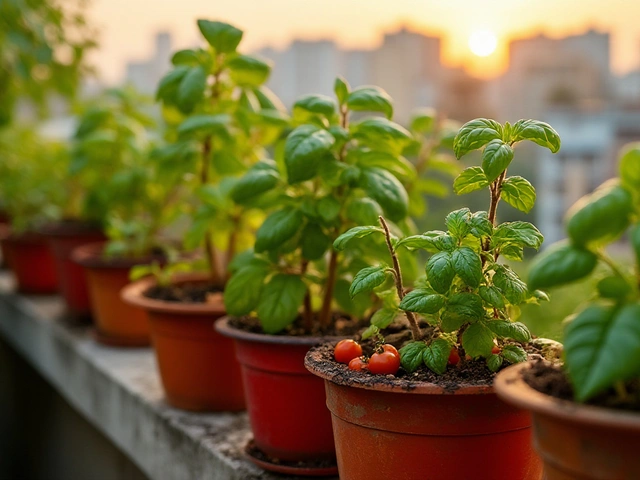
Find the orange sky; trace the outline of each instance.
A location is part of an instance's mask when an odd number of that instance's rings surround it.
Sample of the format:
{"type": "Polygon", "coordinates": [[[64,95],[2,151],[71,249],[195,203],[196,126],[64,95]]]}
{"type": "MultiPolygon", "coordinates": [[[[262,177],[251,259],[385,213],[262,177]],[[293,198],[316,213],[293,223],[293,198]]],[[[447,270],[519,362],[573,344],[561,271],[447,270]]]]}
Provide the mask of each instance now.
{"type": "Polygon", "coordinates": [[[487,77],[498,75],[504,66],[508,39],[544,32],[552,36],[579,33],[590,27],[611,31],[613,67],[617,72],[624,72],[640,66],[640,1],[635,0],[111,0],[91,0],[90,16],[101,31],[101,49],[93,57],[104,79],[111,82],[120,80],[126,60],[146,58],[149,54],[154,33],[159,30],[172,31],[177,47],[191,44],[197,37],[195,18],[218,19],[232,23],[246,31],[243,50],[250,50],[266,45],[284,46],[293,38],[333,38],[344,47],[373,48],[381,41],[383,32],[397,29],[403,23],[414,29],[443,36],[444,60],[451,65],[463,64],[475,74],[487,77]],[[485,58],[473,57],[466,42],[474,29],[490,29],[499,37],[498,51],[485,58]]]}

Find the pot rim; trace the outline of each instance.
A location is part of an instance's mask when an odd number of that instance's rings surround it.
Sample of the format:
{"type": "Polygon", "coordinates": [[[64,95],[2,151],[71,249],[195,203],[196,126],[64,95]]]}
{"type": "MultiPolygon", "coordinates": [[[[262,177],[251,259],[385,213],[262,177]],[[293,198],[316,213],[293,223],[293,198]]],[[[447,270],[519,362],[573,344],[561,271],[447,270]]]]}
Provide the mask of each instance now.
{"type": "Polygon", "coordinates": [[[257,343],[268,344],[314,346],[323,343],[339,340],[346,337],[332,336],[294,336],[259,333],[249,332],[235,328],[229,324],[231,317],[225,316],[216,322],[215,329],[222,335],[238,340],[257,343]]]}
{"type": "MultiPolygon", "coordinates": [[[[156,299],[148,298],[143,294],[146,290],[156,285],[156,280],[152,277],[147,277],[132,283],[123,288],[120,293],[121,299],[126,303],[146,310],[152,312],[183,315],[214,316],[218,317],[227,314],[224,305],[222,291],[213,295],[214,301],[209,303],[190,303],[172,302],[156,299]]],[[[174,283],[180,283],[205,281],[207,278],[206,274],[198,273],[188,273],[175,276],[174,283]]]]}
{"type": "Polygon", "coordinates": [[[106,241],[98,241],[76,247],[72,252],[71,257],[73,261],[86,268],[107,269],[129,269],[135,266],[150,263],[155,260],[162,262],[164,258],[158,255],[148,255],[134,258],[124,257],[104,258],[103,253],[107,243],[106,241]]]}
{"type": "Polygon", "coordinates": [[[38,228],[38,232],[42,235],[54,237],[88,236],[91,237],[104,237],[103,230],[99,224],[87,222],[82,220],[74,219],[65,219],[54,222],[48,223],[38,228]]]}
{"type": "MultiPolygon", "coordinates": [[[[458,389],[454,390],[447,389],[434,383],[418,381],[413,381],[405,379],[395,379],[394,383],[390,384],[388,375],[380,376],[388,382],[378,381],[374,378],[379,376],[367,376],[362,378],[350,379],[353,381],[346,381],[343,375],[336,373],[332,375],[323,369],[324,361],[313,359],[314,348],[305,355],[305,366],[308,371],[317,376],[336,385],[363,389],[384,392],[411,394],[454,395],[483,395],[495,393],[491,385],[480,385],[462,384],[458,389]]],[[[345,369],[348,369],[347,365],[343,365],[345,369]]]]}
{"type": "Polygon", "coordinates": [[[46,244],[46,239],[41,234],[33,230],[28,230],[18,233],[14,232],[11,226],[6,224],[0,224],[0,241],[15,244],[30,244],[28,245],[46,244]]]}
{"type": "Polygon", "coordinates": [[[570,401],[556,398],[538,391],[529,386],[522,377],[522,371],[531,367],[531,362],[513,365],[499,372],[494,382],[495,391],[502,400],[537,414],[550,416],[565,422],[590,425],[596,427],[604,427],[622,430],[640,431],[640,414],[589,405],[585,405],[570,401]]]}

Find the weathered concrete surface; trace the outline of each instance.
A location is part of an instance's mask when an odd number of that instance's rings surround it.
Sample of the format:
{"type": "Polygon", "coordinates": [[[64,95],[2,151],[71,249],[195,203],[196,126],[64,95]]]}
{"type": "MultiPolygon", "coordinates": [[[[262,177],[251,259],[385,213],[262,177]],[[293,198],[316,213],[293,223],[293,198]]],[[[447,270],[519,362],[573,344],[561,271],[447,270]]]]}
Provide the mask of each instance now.
{"type": "Polygon", "coordinates": [[[119,349],[102,346],[93,341],[91,329],[87,327],[68,327],[62,322],[62,302],[56,297],[27,298],[13,294],[10,280],[3,274],[0,278],[0,334],[38,370],[66,400],[102,432],[152,479],[170,480],[221,479],[235,479],[242,480],[283,478],[262,471],[245,459],[242,449],[250,435],[246,414],[193,414],[174,409],[165,403],[152,351],[148,348],[134,349],[119,349]]]}

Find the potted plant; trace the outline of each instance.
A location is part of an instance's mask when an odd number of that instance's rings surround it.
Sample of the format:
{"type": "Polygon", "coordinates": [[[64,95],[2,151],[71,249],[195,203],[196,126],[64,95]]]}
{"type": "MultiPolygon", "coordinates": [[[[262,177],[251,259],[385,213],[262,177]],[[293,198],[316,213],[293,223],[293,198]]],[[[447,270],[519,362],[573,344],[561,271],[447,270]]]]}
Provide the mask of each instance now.
{"type": "MultiPolygon", "coordinates": [[[[304,370],[304,355],[310,347],[332,338],[350,334],[359,328],[368,305],[360,299],[351,300],[347,293],[348,281],[361,267],[364,259],[380,255],[382,245],[364,242],[358,254],[343,254],[330,248],[332,243],[345,228],[372,221],[384,213],[396,223],[394,229],[399,233],[408,212],[408,198],[405,188],[395,175],[399,171],[416,173],[401,154],[414,140],[409,132],[390,120],[393,111],[391,100],[383,90],[369,86],[352,89],[339,77],[334,84],[337,100],[321,95],[307,95],[294,104],[293,117],[298,125],[287,138],[282,158],[277,159],[279,169],[272,172],[277,181],[271,186],[278,202],[257,232],[254,249],[237,258],[232,266],[233,274],[225,290],[225,304],[230,317],[215,324],[218,331],[235,339],[247,393],[248,409],[254,437],[247,450],[254,461],[266,469],[299,474],[320,474],[335,471],[335,452],[329,413],[326,409],[322,382],[304,370]],[[357,122],[349,122],[353,112],[373,112],[382,116],[363,115],[357,122]]],[[[250,172],[243,180],[250,184],[256,181],[250,172]]]]}
{"type": "Polygon", "coordinates": [[[545,478],[552,480],[568,478],[600,479],[607,478],[634,478],[640,470],[640,464],[635,447],[640,443],[640,417],[638,413],[640,375],[640,307],[638,289],[640,257],[640,229],[638,221],[640,188],[640,145],[631,143],[622,153],[619,166],[619,177],[603,184],[593,193],[582,198],[568,211],[566,226],[569,239],[551,247],[537,258],[529,273],[529,286],[546,289],[592,277],[598,280],[591,299],[567,320],[564,332],[564,365],[536,362],[507,369],[496,378],[496,390],[505,401],[532,412],[536,445],[545,465],[545,478]],[[615,262],[604,250],[627,232],[632,252],[624,262],[615,262]]]}
{"type": "Polygon", "coordinates": [[[18,291],[22,293],[37,294],[51,294],[57,292],[57,280],[53,260],[46,241],[37,231],[42,224],[56,218],[58,211],[56,207],[64,196],[64,191],[58,182],[60,167],[64,167],[68,153],[62,143],[45,140],[31,129],[14,127],[4,130],[0,138],[3,154],[3,160],[0,166],[0,192],[6,212],[12,218],[12,222],[0,225],[0,242],[3,252],[3,256],[8,263],[15,277],[18,291]]]}
{"type": "Polygon", "coordinates": [[[479,479],[540,479],[540,464],[530,445],[530,415],[499,401],[491,387],[494,373],[506,364],[522,362],[533,349],[528,328],[516,319],[519,304],[545,298],[541,292],[529,292],[524,282],[500,259],[522,260],[524,247],[538,249],[544,239],[535,226],[527,222],[497,222],[497,209],[500,199],[526,213],[534,206],[535,190],[523,177],[507,177],[507,170],[514,156],[513,144],[528,139],[555,152],[561,147],[559,137],[549,125],[529,119],[502,125],[492,120],[476,119],[464,125],[455,138],[454,148],[457,158],[482,147],[482,166],[467,167],[454,181],[454,192],[462,194],[487,187],[490,193],[489,211],[471,212],[467,207],[451,212],[444,220],[448,231],[433,231],[406,237],[395,237],[381,216],[378,226],[358,226],[346,232],[335,241],[334,247],[340,250],[360,238],[375,236],[385,239],[388,261],[363,268],[355,277],[349,292],[354,296],[373,292],[385,302],[371,319],[371,326],[363,333],[361,345],[351,341],[321,346],[308,353],[305,366],[314,374],[325,379],[328,406],[331,410],[341,478],[352,480],[400,475],[404,478],[424,478],[426,471],[430,479],[470,478],[479,479]],[[415,282],[412,290],[405,289],[399,259],[406,248],[424,250],[431,254],[425,266],[426,277],[415,282]],[[396,329],[384,337],[382,333],[391,326],[396,329]],[[379,455],[368,454],[373,451],[385,452],[379,455]]]}
{"type": "Polygon", "coordinates": [[[256,57],[241,54],[236,51],[244,33],[230,24],[199,19],[198,26],[207,44],[206,48],[177,51],[172,58],[174,68],[161,80],[157,97],[162,101],[165,118],[173,128],[168,131],[169,144],[158,152],[158,160],[168,168],[182,172],[185,186],[193,193],[181,203],[189,226],[183,245],[190,258],[176,258],[163,270],[154,265],[134,270],[134,276],[155,272],[153,277],[132,284],[123,291],[125,301],[145,309],[151,322],[152,339],[167,399],[172,405],[189,410],[244,410],[244,396],[240,373],[231,341],[213,330],[213,321],[225,315],[222,292],[228,276],[227,267],[237,251],[247,248],[261,214],[235,200],[257,193],[271,182],[273,162],[267,159],[266,147],[275,143],[288,123],[279,101],[264,85],[270,73],[270,65],[256,57]],[[261,186],[253,190],[239,179],[247,170],[261,178],[261,186]],[[171,275],[185,269],[191,272],[178,277],[171,275]],[[204,250],[204,260],[193,253],[204,250]]]}

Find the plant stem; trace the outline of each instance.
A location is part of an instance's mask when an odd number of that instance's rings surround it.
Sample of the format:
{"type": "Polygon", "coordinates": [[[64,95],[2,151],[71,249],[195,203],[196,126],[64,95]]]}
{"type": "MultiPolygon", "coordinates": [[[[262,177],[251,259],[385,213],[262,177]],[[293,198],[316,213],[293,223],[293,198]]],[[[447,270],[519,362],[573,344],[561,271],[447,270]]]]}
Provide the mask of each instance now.
{"type": "Polygon", "coordinates": [[[624,274],[615,263],[604,251],[600,251],[598,254],[599,259],[605,263],[612,271],[616,275],[626,281],[626,278],[624,274]]]}
{"type": "MultiPolygon", "coordinates": [[[[400,265],[397,256],[396,252],[391,242],[391,235],[387,223],[381,215],[379,221],[384,230],[387,247],[391,256],[393,265],[395,283],[398,296],[401,300],[405,297],[400,265]]],[[[414,341],[420,340],[422,337],[418,322],[413,312],[404,311],[406,317],[409,322],[412,335],[414,341]]]]}
{"type": "MultiPolygon", "coordinates": [[[[488,219],[494,227],[496,225],[497,207],[501,197],[501,187],[506,177],[507,172],[505,169],[500,176],[490,185],[491,198],[490,199],[490,206],[488,214],[488,219]]],[[[487,238],[482,247],[485,252],[490,252],[490,238],[487,238]]],[[[482,266],[484,266],[486,259],[483,255],[482,260],[482,266]]],[[[498,255],[496,255],[493,260],[497,262],[498,255]]]]}
{"type": "MultiPolygon", "coordinates": [[[[313,314],[312,309],[310,292],[308,287],[304,297],[303,310],[303,321],[304,327],[306,331],[311,332],[313,328],[313,314]]],[[[301,275],[305,274],[307,270],[309,262],[303,258],[301,265],[301,275]]]]}
{"type": "Polygon", "coordinates": [[[227,280],[230,278],[230,273],[228,267],[236,253],[236,247],[237,239],[241,221],[241,214],[234,214],[232,217],[232,229],[229,235],[227,248],[226,255],[226,272],[225,276],[227,280]]]}
{"type": "MultiPolygon", "coordinates": [[[[206,230],[204,239],[206,255],[209,267],[210,278],[212,283],[217,286],[221,286],[221,270],[218,259],[215,253],[210,229],[206,230]]],[[[202,154],[202,159],[200,179],[201,186],[205,186],[208,182],[209,176],[209,165],[212,147],[212,136],[207,136],[203,143],[202,154]]]]}

